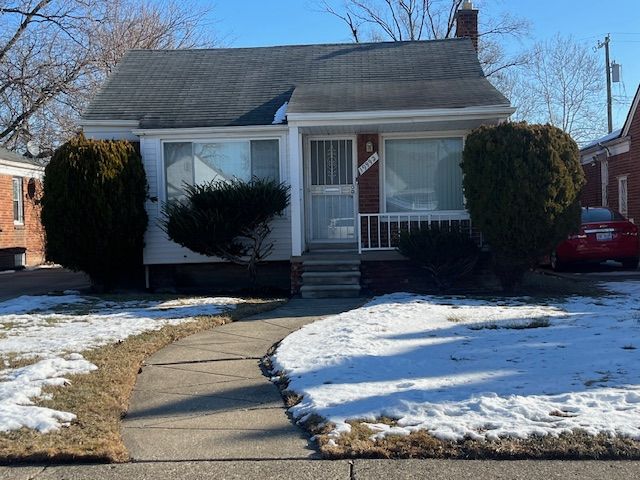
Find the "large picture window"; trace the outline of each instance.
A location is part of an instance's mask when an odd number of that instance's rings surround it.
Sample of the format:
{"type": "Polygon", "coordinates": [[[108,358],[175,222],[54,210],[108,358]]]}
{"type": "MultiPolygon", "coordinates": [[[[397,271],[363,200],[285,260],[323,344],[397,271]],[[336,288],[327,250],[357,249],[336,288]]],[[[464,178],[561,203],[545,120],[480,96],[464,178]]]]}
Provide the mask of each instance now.
{"type": "Polygon", "coordinates": [[[437,139],[389,139],[385,141],[384,172],[386,212],[464,210],[464,199],[462,185],[462,173],[460,165],[462,158],[463,143],[461,138],[441,138],[437,139]]]}
{"type": "Polygon", "coordinates": [[[180,142],[168,142],[164,144],[164,160],[167,200],[179,199],[184,193],[184,184],[199,184],[212,181],[229,181],[235,178],[247,181],[254,177],[274,179],[279,181],[279,140],[243,140],[241,141],[180,142]]]}

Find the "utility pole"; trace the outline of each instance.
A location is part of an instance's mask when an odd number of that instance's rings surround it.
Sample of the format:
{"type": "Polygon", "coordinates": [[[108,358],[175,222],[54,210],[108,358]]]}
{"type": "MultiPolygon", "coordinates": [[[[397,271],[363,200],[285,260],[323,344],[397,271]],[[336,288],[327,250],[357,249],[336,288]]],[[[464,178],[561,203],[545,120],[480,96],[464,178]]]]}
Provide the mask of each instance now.
{"type": "Polygon", "coordinates": [[[611,133],[613,131],[612,118],[612,98],[611,75],[610,54],[609,49],[610,37],[609,33],[605,38],[604,42],[598,42],[598,48],[605,47],[606,74],[607,88],[607,104],[608,126],[608,133],[611,133]]]}

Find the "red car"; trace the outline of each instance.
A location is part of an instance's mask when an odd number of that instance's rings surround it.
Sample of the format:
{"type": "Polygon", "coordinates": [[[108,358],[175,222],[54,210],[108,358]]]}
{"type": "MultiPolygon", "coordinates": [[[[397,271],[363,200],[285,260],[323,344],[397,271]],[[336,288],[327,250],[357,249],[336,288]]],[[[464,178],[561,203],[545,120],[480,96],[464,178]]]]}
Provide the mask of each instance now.
{"type": "Polygon", "coordinates": [[[621,262],[625,268],[637,269],[640,255],[640,245],[638,235],[638,227],[618,212],[606,207],[582,207],[582,219],[580,231],[559,245],[551,255],[551,265],[554,270],[559,270],[571,263],[586,262],[599,263],[608,260],[613,260],[621,262]]]}

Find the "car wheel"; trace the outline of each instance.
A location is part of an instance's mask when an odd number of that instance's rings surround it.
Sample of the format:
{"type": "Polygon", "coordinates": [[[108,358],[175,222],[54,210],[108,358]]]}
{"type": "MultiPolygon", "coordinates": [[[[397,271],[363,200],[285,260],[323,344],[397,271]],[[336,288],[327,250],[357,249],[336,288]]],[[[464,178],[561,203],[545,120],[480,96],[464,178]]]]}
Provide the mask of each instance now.
{"type": "Polygon", "coordinates": [[[566,268],[566,264],[560,259],[555,251],[553,251],[550,256],[550,258],[551,268],[555,271],[562,271],[566,268]]]}
{"type": "Polygon", "coordinates": [[[638,268],[638,263],[639,265],[640,258],[636,257],[633,257],[629,258],[623,259],[622,263],[624,268],[626,269],[630,269],[635,270],[638,268]]]}

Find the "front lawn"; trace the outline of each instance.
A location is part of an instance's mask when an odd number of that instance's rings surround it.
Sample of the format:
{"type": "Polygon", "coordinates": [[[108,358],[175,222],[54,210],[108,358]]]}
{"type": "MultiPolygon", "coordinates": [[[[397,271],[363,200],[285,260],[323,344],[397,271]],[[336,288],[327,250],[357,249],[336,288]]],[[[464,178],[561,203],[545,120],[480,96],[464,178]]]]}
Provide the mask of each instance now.
{"type": "Polygon", "coordinates": [[[166,345],[180,338],[274,307],[279,301],[217,297],[146,296],[142,298],[115,296],[91,297],[69,294],[60,296],[26,296],[0,303],[0,462],[53,460],[57,461],[74,460],[124,461],[129,458],[120,436],[120,420],[126,409],[140,367],[144,359],[166,345]]]}
{"type": "Polygon", "coordinates": [[[289,391],[300,401],[289,409],[293,417],[315,433],[323,453],[328,457],[362,456],[399,457],[589,458],[640,457],[640,346],[640,282],[605,284],[610,295],[578,296],[546,301],[532,298],[477,299],[396,294],[379,297],[361,308],[308,325],[284,339],[271,359],[274,375],[283,375],[289,391]]]}

